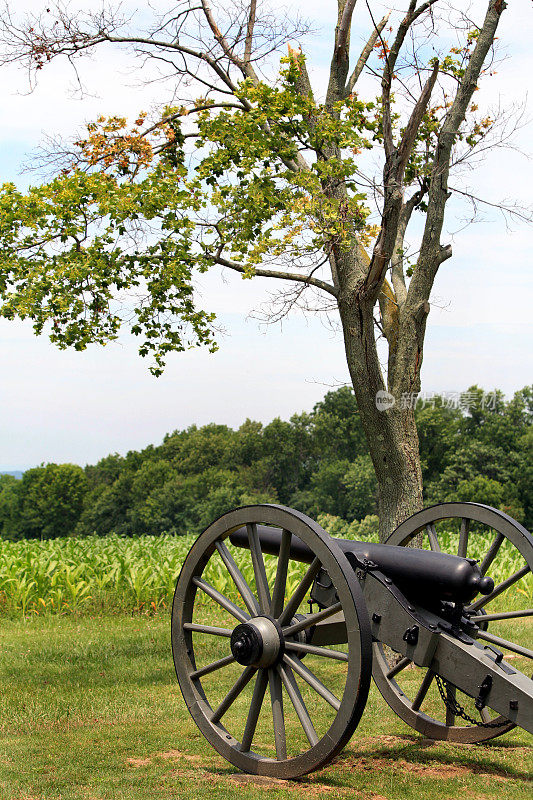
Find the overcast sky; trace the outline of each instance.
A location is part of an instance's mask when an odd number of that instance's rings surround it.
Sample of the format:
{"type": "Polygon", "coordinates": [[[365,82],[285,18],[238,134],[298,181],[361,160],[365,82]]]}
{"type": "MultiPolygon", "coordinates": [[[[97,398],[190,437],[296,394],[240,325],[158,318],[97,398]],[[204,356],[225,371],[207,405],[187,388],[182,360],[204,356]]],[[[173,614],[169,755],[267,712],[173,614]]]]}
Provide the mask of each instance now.
{"type": "MultiPolygon", "coordinates": [[[[348,381],[341,337],[317,319],[295,315],[279,326],[261,326],[252,314],[267,298],[272,286],[266,280],[243,281],[237,276],[212,273],[199,286],[204,307],[217,313],[219,323],[225,328],[216,355],[196,350],[170,357],[164,377],[153,379],[128,336],[104,348],[92,347],[83,353],[56,350],[44,336],[35,338],[30,324],[0,321],[0,470],[23,469],[46,461],[92,463],[110,452],[121,452],[160,442],[165,433],[191,425],[214,421],[237,426],[248,416],[266,422],[278,415],[286,419],[295,411],[310,410],[329,388],[348,381]]],[[[424,392],[457,392],[475,383],[489,390],[498,387],[509,395],[531,381],[533,372],[531,306],[532,301],[531,228],[515,224],[510,231],[498,212],[484,212],[483,221],[462,230],[464,211],[458,204],[448,218],[444,242],[452,241],[454,256],[441,267],[433,293],[426,340],[422,382],[424,392]]],[[[131,59],[110,49],[101,49],[97,59],[80,66],[91,96],[81,100],[73,94],[73,75],[66,64],[58,62],[43,70],[37,90],[25,95],[25,76],[14,69],[3,69],[0,177],[26,186],[29,179],[20,166],[45,133],[70,133],[100,113],[134,114],[158,100],[157,87],[140,87],[130,73],[131,59]]],[[[524,101],[533,67],[531,6],[529,0],[513,0],[504,14],[498,35],[509,56],[483,88],[488,105],[524,101]]],[[[532,162],[517,152],[499,150],[477,167],[469,182],[478,194],[494,201],[512,197],[530,203],[533,174],[532,162]]],[[[317,34],[307,48],[308,60],[315,63],[314,78],[320,85],[326,75],[330,29],[336,2],[297,2],[316,23],[317,34]]],[[[527,151],[532,128],[521,131],[516,142],[527,151]]],[[[364,2],[360,4],[360,26],[363,31],[369,25],[364,2]]],[[[9,6],[40,8],[44,4],[29,0],[9,6]]],[[[374,3],[377,16],[383,4],[374,3]]]]}

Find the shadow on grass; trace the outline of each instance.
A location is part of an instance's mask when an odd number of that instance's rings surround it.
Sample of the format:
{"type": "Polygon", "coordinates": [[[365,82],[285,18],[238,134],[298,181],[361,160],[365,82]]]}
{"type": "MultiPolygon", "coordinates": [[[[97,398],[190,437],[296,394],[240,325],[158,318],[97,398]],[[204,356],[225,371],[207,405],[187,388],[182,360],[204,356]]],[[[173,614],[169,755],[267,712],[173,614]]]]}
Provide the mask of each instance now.
{"type": "Polygon", "coordinates": [[[523,752],[526,768],[529,761],[532,748],[511,742],[506,742],[496,747],[490,743],[479,745],[453,745],[401,734],[394,736],[384,735],[366,739],[357,747],[349,747],[324,769],[293,781],[273,779],[237,773],[231,764],[206,767],[213,779],[229,780],[237,785],[272,789],[285,787],[310,796],[320,792],[327,793],[337,790],[354,790],[357,778],[366,776],[373,781],[384,775],[408,776],[417,781],[444,781],[472,777],[493,779],[499,781],[521,781],[533,784],[533,776],[527,768],[522,769],[521,765],[507,766],[497,762],[498,750],[523,752]]]}
{"type": "Polygon", "coordinates": [[[526,764],[530,762],[531,748],[513,743],[466,745],[450,744],[403,734],[396,736],[384,736],[371,740],[366,740],[364,746],[347,748],[336,760],[321,773],[323,781],[328,783],[328,773],[334,769],[341,773],[335,776],[335,785],[347,785],[342,782],[342,773],[346,768],[352,772],[371,770],[377,772],[382,771],[411,773],[422,778],[445,779],[472,774],[509,780],[517,780],[533,783],[533,776],[529,768],[522,769],[522,764],[502,766],[497,760],[498,754],[496,748],[523,753],[526,764]]]}

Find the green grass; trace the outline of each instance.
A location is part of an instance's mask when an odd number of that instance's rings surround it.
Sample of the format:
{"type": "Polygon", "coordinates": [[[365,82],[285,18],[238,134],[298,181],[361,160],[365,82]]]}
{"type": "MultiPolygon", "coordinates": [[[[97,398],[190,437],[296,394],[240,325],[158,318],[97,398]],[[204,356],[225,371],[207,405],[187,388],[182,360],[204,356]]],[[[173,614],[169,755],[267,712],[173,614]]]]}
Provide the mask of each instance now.
{"type": "MultiPolygon", "coordinates": [[[[398,800],[448,800],[459,796],[479,800],[530,800],[532,792],[533,737],[518,729],[483,746],[462,746],[424,741],[394,715],[373,689],[360,726],[340,758],[324,770],[295,783],[275,782],[266,788],[257,781],[240,785],[233,769],[204,740],[184,707],[174,674],[170,652],[168,615],[161,613],[151,616],[53,616],[3,620],[0,629],[0,799],[7,800],[194,800],[225,798],[289,798],[309,796],[398,800]]],[[[208,660],[213,653],[206,652],[199,656],[208,660]]],[[[245,714],[245,701],[238,713],[245,714]]]]}
{"type": "MultiPolygon", "coordinates": [[[[0,543],[0,800],[134,800],[293,797],[301,795],[382,800],[448,800],[459,796],[475,800],[528,799],[532,798],[533,737],[518,729],[482,747],[426,742],[403,724],[373,689],[360,726],[342,756],[324,770],[298,782],[240,783],[233,767],[216,754],[199,733],[181,699],[172,664],[168,613],[177,576],[192,538],[171,536],[123,538],[115,537],[0,543]]],[[[339,697],[342,693],[345,665],[308,655],[306,663],[339,697]]],[[[193,635],[198,667],[227,654],[227,639],[193,635]]],[[[533,647],[531,618],[524,620],[491,623],[492,632],[533,647]]],[[[494,602],[504,610],[522,607],[532,595],[532,575],[527,575],[494,602]]],[[[300,680],[300,688],[319,734],[331,723],[331,709],[300,680]]],[[[212,706],[223,698],[240,668],[233,665],[204,679],[212,706]]],[[[224,566],[215,553],[204,576],[221,591],[238,601],[234,587],[224,566]]],[[[505,542],[490,572],[498,582],[521,566],[517,552],[505,542]]],[[[234,621],[203,595],[194,606],[197,619],[232,628],[234,621]]],[[[224,718],[228,729],[241,734],[253,689],[251,683],[224,718]]],[[[270,716],[266,702],[253,744],[266,754],[273,753],[270,716]]],[[[296,753],[305,744],[301,728],[288,702],[286,708],[290,744],[296,753]]],[[[235,558],[253,589],[253,572],[248,551],[232,549],[235,558]]],[[[402,672],[406,693],[412,695],[420,680],[415,669],[402,672]]],[[[306,565],[291,563],[287,591],[290,596],[306,565]]],[[[473,539],[481,557],[491,542],[491,533],[473,539]]],[[[457,532],[441,531],[442,545],[456,547],[457,532]]],[[[265,557],[267,572],[272,580],[277,560],[265,557]]],[[[440,700],[434,691],[427,701],[441,712],[440,700]]]]}

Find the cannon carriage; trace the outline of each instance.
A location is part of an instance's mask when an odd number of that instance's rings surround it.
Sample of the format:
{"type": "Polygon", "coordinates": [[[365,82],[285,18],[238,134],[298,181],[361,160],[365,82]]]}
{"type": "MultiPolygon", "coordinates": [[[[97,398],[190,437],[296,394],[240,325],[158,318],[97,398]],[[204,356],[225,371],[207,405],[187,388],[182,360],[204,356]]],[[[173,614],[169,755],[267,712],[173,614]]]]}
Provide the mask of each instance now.
{"type": "Polygon", "coordinates": [[[531,581],[533,538],[521,525],[500,511],[475,503],[446,503],[422,510],[401,524],[384,545],[333,538],[305,514],[279,505],[244,506],[222,516],[197,538],[185,561],[176,586],[172,614],[172,649],[177,676],[186,705],[202,734],[221,755],[244,772],[293,779],[325,765],[341,751],[355,731],[366,705],[371,676],[388,704],[403,721],[427,737],[473,744],[503,734],[517,725],[533,734],[533,645],[531,581]],[[215,561],[227,582],[223,592],[208,579],[215,561]],[[440,531],[449,527],[457,531],[447,542],[455,552],[445,552],[440,531]],[[249,559],[250,570],[243,569],[242,558],[249,559]],[[498,580],[490,575],[499,563],[498,580]]]}

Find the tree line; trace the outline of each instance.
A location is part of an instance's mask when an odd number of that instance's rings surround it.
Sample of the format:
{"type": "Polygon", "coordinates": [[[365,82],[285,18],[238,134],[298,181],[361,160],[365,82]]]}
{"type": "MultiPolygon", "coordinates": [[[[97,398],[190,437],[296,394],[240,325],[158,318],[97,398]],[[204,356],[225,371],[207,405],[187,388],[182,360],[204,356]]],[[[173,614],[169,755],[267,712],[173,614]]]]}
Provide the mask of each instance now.
{"type": "MultiPolygon", "coordinates": [[[[361,536],[377,528],[378,487],[352,388],[344,387],[330,392],[309,412],[295,414],[287,421],[276,418],[267,425],[248,419],[236,430],[217,423],[168,433],[161,444],[122,455],[112,454],[84,468],[74,464],[48,464],[27,470],[19,481],[11,475],[0,475],[0,536],[5,539],[50,538],[60,536],[119,533],[123,535],[171,533],[175,534],[198,533],[218,516],[236,506],[275,501],[294,507],[314,517],[327,514],[352,523],[357,520],[361,536]]],[[[436,396],[417,401],[415,409],[424,482],[424,505],[453,500],[477,501],[500,508],[530,528],[533,522],[532,462],[533,434],[533,386],[522,388],[508,402],[499,390],[488,395],[476,385],[458,397],[436,396]]]]}

